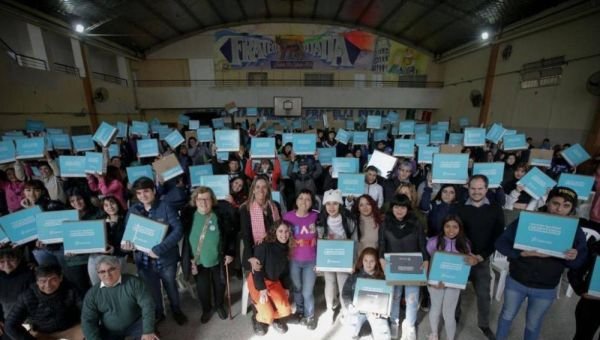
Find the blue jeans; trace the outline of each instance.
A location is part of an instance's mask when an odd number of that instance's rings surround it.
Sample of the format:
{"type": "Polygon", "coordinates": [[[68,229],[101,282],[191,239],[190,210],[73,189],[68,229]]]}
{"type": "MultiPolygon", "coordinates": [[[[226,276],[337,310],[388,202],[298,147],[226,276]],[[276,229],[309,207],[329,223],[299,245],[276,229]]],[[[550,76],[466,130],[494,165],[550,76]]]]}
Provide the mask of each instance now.
{"type": "Polygon", "coordinates": [[[316,277],[316,273],[314,270],[316,263],[313,261],[292,261],[290,263],[290,274],[293,285],[293,295],[296,306],[296,312],[301,314],[305,317],[314,317],[314,288],[316,277]]]}
{"type": "Polygon", "coordinates": [[[512,322],[518,312],[523,301],[527,298],[527,310],[524,336],[523,340],[535,340],[539,338],[542,323],[545,315],[554,301],[556,294],[556,288],[552,289],[544,289],[530,288],[514,280],[509,276],[507,279],[504,294],[504,303],[499,317],[496,338],[499,340],[507,339],[509,334],[512,322]]]}
{"type": "Polygon", "coordinates": [[[419,302],[420,290],[420,286],[394,286],[394,291],[391,311],[390,320],[393,322],[400,323],[400,307],[402,295],[403,289],[405,293],[406,309],[406,313],[405,320],[410,326],[414,326],[416,322],[419,302]]]}
{"type": "Polygon", "coordinates": [[[172,312],[181,312],[180,305],[179,294],[176,282],[177,262],[167,266],[163,266],[159,269],[155,266],[156,261],[152,261],[146,268],[141,263],[136,263],[139,275],[147,286],[152,294],[155,304],[155,314],[157,318],[164,315],[164,310],[161,287],[161,282],[167,294],[172,312]]]}
{"type": "Polygon", "coordinates": [[[344,319],[344,323],[349,329],[351,336],[358,336],[363,325],[365,321],[368,321],[371,328],[373,338],[376,340],[390,340],[390,330],[387,318],[382,318],[376,317],[372,314],[364,314],[354,310],[349,312],[344,319]]]}

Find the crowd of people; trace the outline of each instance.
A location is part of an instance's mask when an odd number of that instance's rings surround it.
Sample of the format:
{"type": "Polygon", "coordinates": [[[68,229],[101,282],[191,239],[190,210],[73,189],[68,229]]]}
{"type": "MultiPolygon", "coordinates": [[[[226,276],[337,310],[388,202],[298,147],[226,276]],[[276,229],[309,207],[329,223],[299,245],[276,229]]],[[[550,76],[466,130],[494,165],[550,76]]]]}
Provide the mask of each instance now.
{"type": "MultiPolygon", "coordinates": [[[[418,308],[429,311],[430,340],[442,339],[439,321],[443,321],[446,339],[456,339],[463,290],[438,284],[425,287],[407,284],[394,286],[390,315],[363,313],[352,302],[358,278],[384,279],[385,253],[421,253],[425,271],[437,250],[462,254],[470,267],[470,275],[477,301],[477,325],[484,339],[507,339],[512,323],[525,299],[528,304],[522,339],[538,340],[545,315],[553,302],[565,268],[574,291],[581,296],[574,316],[575,340],[591,340],[600,325],[594,312],[600,309],[600,298],[587,294],[592,270],[600,250],[600,237],[585,237],[600,232],[600,198],[596,195],[587,214],[578,209],[580,202],[573,188],[555,186],[539,199],[532,198],[518,181],[531,169],[528,161],[532,140],[528,139],[529,149],[504,153],[502,146],[487,142],[486,146],[462,148],[469,156],[469,180],[463,185],[433,183],[430,165],[421,164],[416,157],[400,157],[390,174],[383,174],[374,166],[368,166],[368,156],[375,150],[391,154],[395,138],[389,133],[386,140],[370,140],[370,146],[337,142],[335,129],[316,130],[318,148],[333,148],[337,157],[356,157],[365,176],[365,193],[357,197],[343,195],[329,165],[320,164],[319,154],[298,156],[292,143],[283,144],[281,135],[275,135],[277,149],[271,158],[253,159],[248,149],[252,137],[267,137],[267,132],[251,124],[248,130],[238,123],[232,126],[240,132],[240,150],[220,159],[216,145],[191,137],[174,149],[161,140],[158,159],[174,153],[185,173],[165,182],[159,175],[128,181],[126,167],[153,163],[155,158],[137,158],[136,141],[139,135],[114,141],[119,147],[119,154],[109,158],[107,148],[101,148],[108,163],[105,173],[79,178],[63,178],[56,160],[69,151],[47,151],[45,159],[5,164],[0,174],[0,214],[5,215],[38,205],[42,211],[76,210],[81,221],[102,219],[106,222],[107,252],[87,255],[65,254],[62,244],[45,244],[39,240],[18,246],[9,243],[0,244],[0,339],[122,339],[129,336],[146,340],[159,338],[158,324],[166,318],[163,297],[164,288],[172,318],[181,326],[189,321],[182,311],[176,276],[180,267],[184,280],[195,283],[202,315],[200,323],[207,323],[215,313],[224,321],[230,313],[225,301],[225,277],[230,270],[242,274],[252,302],[253,333],[264,336],[270,327],[282,334],[287,332],[289,323],[297,323],[313,331],[321,321],[332,325],[339,318],[351,338],[358,338],[364,323],[369,322],[373,338],[415,340],[418,308]],[[580,218],[575,240],[562,259],[513,247],[518,221],[506,221],[504,210],[527,210],[580,218]],[[317,243],[321,239],[355,241],[356,261],[353,272],[324,272],[325,292],[315,292],[317,243]],[[123,235],[131,213],[168,225],[165,238],[148,252],[141,251],[123,235]],[[490,329],[491,260],[498,254],[506,256],[510,264],[497,330],[490,329]],[[219,201],[209,186],[190,187],[190,165],[212,164],[213,173],[228,175],[230,194],[219,201]],[[486,176],[471,174],[475,162],[505,162],[502,186],[492,189],[486,176]],[[325,295],[326,309],[319,319],[315,312],[315,293],[325,295]],[[127,263],[135,263],[137,276],[121,273],[127,263]]],[[[550,168],[540,168],[553,179],[565,172],[576,172],[559,152],[569,145],[556,145],[550,168]]],[[[600,163],[594,166],[594,191],[600,190],[600,163]]]]}

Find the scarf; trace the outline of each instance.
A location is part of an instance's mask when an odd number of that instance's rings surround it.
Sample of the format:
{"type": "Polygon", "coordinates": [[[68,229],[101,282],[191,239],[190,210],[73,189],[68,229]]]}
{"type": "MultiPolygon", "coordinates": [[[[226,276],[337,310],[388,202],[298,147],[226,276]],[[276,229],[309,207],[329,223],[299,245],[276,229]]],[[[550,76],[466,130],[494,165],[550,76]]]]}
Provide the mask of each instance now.
{"type": "MultiPolygon", "coordinates": [[[[255,245],[261,243],[267,233],[267,229],[264,222],[264,216],[266,215],[266,211],[256,202],[252,202],[249,207],[250,218],[251,222],[252,234],[255,245]]],[[[270,208],[274,220],[279,219],[279,214],[278,210],[276,206],[270,202],[267,202],[267,208],[270,208]]]]}

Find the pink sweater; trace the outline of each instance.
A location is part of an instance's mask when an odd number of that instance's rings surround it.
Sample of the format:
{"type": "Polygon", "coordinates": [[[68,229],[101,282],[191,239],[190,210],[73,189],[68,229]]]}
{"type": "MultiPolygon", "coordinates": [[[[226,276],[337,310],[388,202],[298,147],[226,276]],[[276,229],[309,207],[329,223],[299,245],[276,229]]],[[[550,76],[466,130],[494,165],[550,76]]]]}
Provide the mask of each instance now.
{"type": "Polygon", "coordinates": [[[14,212],[22,208],[21,202],[24,197],[24,182],[19,181],[13,182],[8,181],[6,182],[0,182],[0,188],[4,191],[6,199],[8,209],[10,212],[14,212]]]}
{"type": "Polygon", "coordinates": [[[291,259],[297,261],[316,261],[316,248],[317,234],[316,225],[318,214],[311,210],[308,215],[304,217],[298,217],[295,210],[287,212],[284,216],[283,220],[293,225],[293,242],[291,259]]]}
{"type": "Polygon", "coordinates": [[[94,192],[99,192],[105,196],[114,196],[119,203],[120,203],[122,208],[126,210],[127,206],[124,196],[123,185],[119,180],[112,180],[107,186],[104,178],[97,179],[92,176],[88,176],[88,185],[90,189],[94,192]]]}

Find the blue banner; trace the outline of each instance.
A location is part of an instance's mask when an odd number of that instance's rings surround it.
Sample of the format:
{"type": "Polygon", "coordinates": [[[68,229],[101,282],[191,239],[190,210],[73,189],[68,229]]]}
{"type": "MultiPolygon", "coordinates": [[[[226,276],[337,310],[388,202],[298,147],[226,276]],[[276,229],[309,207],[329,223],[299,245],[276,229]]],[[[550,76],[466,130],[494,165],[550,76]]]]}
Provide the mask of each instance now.
{"type": "Polygon", "coordinates": [[[506,133],[503,137],[503,150],[507,151],[518,150],[524,150],[528,149],[528,145],[526,142],[526,138],[525,134],[520,134],[506,135],[506,133]]]}
{"type": "Polygon", "coordinates": [[[85,157],[85,173],[97,174],[101,174],[105,173],[104,165],[105,165],[103,153],[95,152],[86,152],[85,157]]]}
{"type": "Polygon", "coordinates": [[[44,137],[33,137],[35,138],[19,139],[15,139],[16,149],[15,147],[16,155],[16,159],[28,159],[43,158],[45,150],[45,141],[44,137]]]}
{"type": "Polygon", "coordinates": [[[86,156],[73,156],[61,155],[58,160],[60,172],[60,177],[71,178],[86,178],[86,156]]]}
{"type": "Polygon", "coordinates": [[[132,184],[138,179],[142,177],[146,177],[152,180],[154,180],[154,174],[151,166],[149,165],[143,165],[141,166],[134,166],[128,167],[126,168],[128,180],[129,183],[132,184]]]}
{"type": "Polygon", "coordinates": [[[349,141],[352,136],[352,133],[347,131],[343,129],[338,129],[337,133],[336,134],[336,140],[341,143],[344,144],[348,144],[349,141]]]}
{"type": "Polygon", "coordinates": [[[329,240],[319,239],[317,242],[317,249],[316,270],[323,272],[345,272],[350,273],[353,271],[354,261],[354,251],[355,241],[351,240],[329,240]]]}
{"type": "Polygon", "coordinates": [[[413,139],[397,139],[399,138],[395,139],[393,155],[396,156],[403,157],[407,157],[414,158],[415,146],[415,140],[413,139]]]}
{"type": "Polygon", "coordinates": [[[94,134],[92,138],[93,140],[103,147],[105,147],[109,145],[113,139],[117,134],[117,128],[105,122],[102,122],[94,134]]]}
{"type": "Polygon", "coordinates": [[[228,175],[212,175],[208,176],[204,176],[200,177],[200,185],[205,186],[211,188],[215,195],[218,200],[225,199],[230,194],[229,183],[228,175]]]}
{"type": "Polygon", "coordinates": [[[66,210],[43,212],[36,216],[36,224],[38,236],[38,239],[45,244],[63,243],[63,234],[65,230],[64,221],[79,221],[79,216],[78,211],[74,209],[70,210],[66,210]]]}
{"type": "Polygon", "coordinates": [[[53,134],[55,135],[50,135],[50,138],[53,144],[55,150],[71,150],[71,139],[69,135],[67,134],[53,134]]]}
{"type": "Polygon", "coordinates": [[[133,243],[136,249],[147,253],[152,250],[153,247],[161,243],[167,231],[168,225],[131,213],[128,216],[124,234],[122,240],[122,244],[126,241],[133,243]]]}
{"type": "Polygon", "coordinates": [[[275,138],[271,137],[266,138],[254,137],[251,140],[250,154],[252,158],[275,158],[275,138]]]}
{"type": "Polygon", "coordinates": [[[77,152],[88,151],[92,151],[96,150],[96,147],[92,139],[92,135],[81,135],[77,136],[71,136],[74,151],[77,152]]]}
{"type": "Polygon", "coordinates": [[[358,197],[365,193],[365,178],[364,174],[363,174],[338,173],[338,187],[342,192],[342,196],[353,196],[358,197]]]}
{"type": "Polygon", "coordinates": [[[316,134],[308,133],[299,134],[295,132],[292,136],[293,150],[296,155],[314,155],[316,152],[316,134]]]}
{"type": "Polygon", "coordinates": [[[518,181],[517,184],[523,185],[526,192],[536,200],[546,195],[547,191],[555,186],[556,182],[551,178],[544,173],[537,167],[532,167],[529,172],[518,181]]]}
{"type": "Polygon", "coordinates": [[[359,172],[359,163],[357,158],[339,157],[334,157],[332,163],[332,178],[338,178],[338,174],[342,173],[346,173],[355,174],[359,172]]]}
{"type": "Polygon", "coordinates": [[[215,130],[214,132],[215,144],[218,152],[223,152],[225,151],[230,152],[238,152],[240,147],[240,136],[238,130],[215,130]]]}
{"type": "Polygon", "coordinates": [[[137,154],[139,158],[153,157],[157,157],[159,154],[158,144],[157,140],[152,138],[153,139],[139,139],[135,142],[137,142],[137,154]]]}
{"type": "Polygon", "coordinates": [[[588,289],[588,294],[597,298],[600,298],[600,256],[596,255],[595,260],[595,264],[592,272],[588,289]]]}
{"type": "Polygon", "coordinates": [[[185,142],[184,138],[178,130],[174,130],[168,134],[164,139],[169,145],[171,149],[175,149],[176,148],[180,145],[185,142]]]}
{"type": "Polygon", "coordinates": [[[470,272],[471,266],[465,262],[465,256],[460,254],[438,251],[436,251],[433,256],[428,279],[428,283],[435,286],[441,282],[447,287],[461,289],[465,289],[470,272]]]}
{"type": "Polygon", "coordinates": [[[415,136],[415,144],[418,146],[425,146],[429,145],[430,141],[430,135],[426,133],[417,133],[415,136]]]}
{"type": "Polygon", "coordinates": [[[433,144],[445,144],[446,140],[446,131],[442,130],[432,130],[430,134],[430,143],[433,144]]]}
{"type": "Polygon", "coordinates": [[[392,303],[394,286],[388,286],[385,280],[358,278],[354,289],[353,304],[359,312],[377,314],[386,317],[390,314],[392,303]]]}
{"type": "Polygon", "coordinates": [[[353,145],[368,145],[368,132],[366,131],[355,131],[353,134],[352,141],[353,145]]]}
{"type": "Polygon", "coordinates": [[[499,144],[498,143],[502,138],[505,133],[506,130],[503,128],[501,124],[495,123],[490,127],[486,135],[486,139],[490,141],[495,144],[499,144]]]}
{"type": "Polygon", "coordinates": [[[419,146],[418,151],[418,163],[431,164],[433,161],[433,154],[435,153],[439,153],[439,147],[437,146],[419,146]]]}
{"type": "Polygon", "coordinates": [[[36,205],[34,207],[22,210],[0,217],[0,225],[12,243],[16,245],[20,245],[37,239],[36,215],[42,212],[41,211],[40,207],[36,205]]]}
{"type": "Polygon", "coordinates": [[[573,190],[577,193],[579,199],[584,201],[588,199],[592,190],[594,184],[595,178],[591,176],[586,176],[567,173],[563,173],[559,176],[558,186],[562,186],[567,187],[573,190]]]}
{"type": "Polygon", "coordinates": [[[413,120],[408,120],[406,121],[402,121],[399,123],[398,134],[401,135],[414,135],[415,133],[415,121],[413,120]]]}
{"type": "Polygon", "coordinates": [[[464,134],[462,133],[450,133],[448,141],[449,146],[450,145],[462,145],[464,138],[464,134]]]}
{"type": "Polygon", "coordinates": [[[386,281],[388,285],[426,285],[427,279],[427,275],[426,271],[423,267],[423,258],[421,253],[386,253],[384,256],[386,263],[384,270],[386,281]]]}
{"type": "Polygon", "coordinates": [[[473,168],[473,175],[484,175],[488,178],[489,182],[489,188],[499,188],[503,180],[504,170],[504,162],[494,162],[492,163],[474,163],[473,168]]]}
{"type": "Polygon", "coordinates": [[[464,184],[468,181],[468,154],[448,154],[434,153],[433,158],[432,183],[464,184]]]}
{"type": "Polygon", "coordinates": [[[579,144],[575,144],[567,149],[561,152],[563,157],[567,162],[573,166],[577,166],[582,163],[591,158],[588,152],[579,144]]]}
{"type": "Polygon", "coordinates": [[[14,143],[11,141],[4,141],[0,142],[0,164],[14,162],[16,159],[16,151],[14,143]]]}
{"type": "Polygon", "coordinates": [[[318,158],[321,165],[332,165],[333,159],[336,155],[336,149],[334,148],[318,148],[318,158]]]}
{"type": "Polygon", "coordinates": [[[195,131],[197,131],[197,138],[198,142],[214,142],[213,131],[211,128],[199,128],[195,131]]]}
{"type": "Polygon", "coordinates": [[[484,146],[485,142],[486,132],[484,128],[465,128],[464,131],[464,138],[463,145],[466,146],[484,146]]]}
{"type": "Polygon", "coordinates": [[[366,128],[369,129],[380,129],[382,126],[382,116],[370,115],[368,116],[367,117],[367,124],[366,128]]]}
{"type": "Polygon", "coordinates": [[[514,249],[529,250],[534,250],[540,253],[559,258],[565,258],[565,252],[573,247],[573,243],[578,226],[579,220],[575,218],[543,213],[538,213],[526,211],[521,211],[519,218],[514,244],[514,249]]]}

